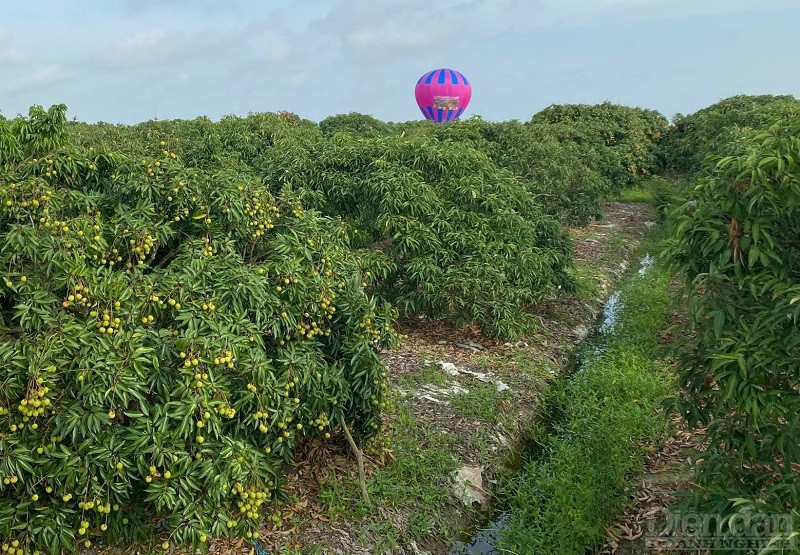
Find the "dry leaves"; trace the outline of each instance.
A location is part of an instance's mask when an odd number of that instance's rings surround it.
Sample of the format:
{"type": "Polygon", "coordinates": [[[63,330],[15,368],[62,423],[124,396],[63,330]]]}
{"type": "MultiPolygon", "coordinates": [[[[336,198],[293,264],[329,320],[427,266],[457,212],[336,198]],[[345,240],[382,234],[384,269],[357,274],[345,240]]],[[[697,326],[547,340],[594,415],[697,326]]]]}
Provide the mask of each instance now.
{"type": "Polygon", "coordinates": [[[633,553],[662,553],[656,546],[644,544],[667,538],[662,531],[666,515],[665,511],[676,501],[676,493],[691,487],[694,454],[703,450],[704,429],[688,431],[680,417],[673,417],[672,424],[678,428],[665,442],[661,448],[650,453],[645,462],[645,473],[630,493],[631,504],[618,521],[606,530],[607,534],[606,541],[598,555],[617,555],[633,553]]]}

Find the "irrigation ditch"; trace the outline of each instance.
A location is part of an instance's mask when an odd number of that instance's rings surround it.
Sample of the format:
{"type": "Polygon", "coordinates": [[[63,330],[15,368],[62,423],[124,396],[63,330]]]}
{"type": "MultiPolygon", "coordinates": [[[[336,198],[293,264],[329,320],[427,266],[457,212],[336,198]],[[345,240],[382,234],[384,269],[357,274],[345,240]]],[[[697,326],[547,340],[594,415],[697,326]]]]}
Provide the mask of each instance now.
{"type": "Polygon", "coordinates": [[[650,251],[657,247],[657,240],[649,239],[643,242],[644,251],[637,268],[632,268],[609,296],[589,335],[576,350],[575,355],[548,390],[537,422],[531,425],[532,435],[521,447],[505,470],[506,477],[499,488],[501,497],[476,525],[467,531],[450,551],[451,555],[498,555],[502,553],[544,552],[579,553],[599,548],[608,519],[625,505],[626,482],[641,470],[642,450],[636,443],[646,439],[658,442],[665,428],[665,421],[654,411],[669,386],[669,377],[654,347],[666,313],[668,283],[650,251]],[[600,395],[592,384],[607,379],[640,381],[632,387],[621,386],[616,402],[600,395]],[[580,459],[590,454],[602,455],[606,445],[620,440],[618,431],[608,424],[616,424],[636,438],[627,446],[618,444],[615,454],[608,453],[607,464],[599,464],[598,459],[580,459]],[[547,522],[550,518],[575,520],[574,526],[552,532],[547,522]],[[603,471],[614,470],[615,483],[598,475],[596,466],[604,467],[603,471]],[[628,401],[639,405],[633,412],[624,406],[628,401]],[[572,408],[588,404],[587,411],[572,408]],[[580,514],[581,508],[597,510],[580,514]],[[638,424],[630,419],[635,414],[638,424]]]}
{"type": "MultiPolygon", "coordinates": [[[[534,333],[518,342],[491,341],[474,329],[455,329],[435,322],[411,321],[401,323],[407,338],[400,350],[386,354],[386,368],[395,393],[395,407],[386,414],[388,429],[383,451],[367,451],[365,463],[372,508],[362,503],[356,472],[346,445],[309,446],[296,463],[287,485],[295,498],[283,510],[288,527],[263,529],[262,544],[273,553],[443,555],[454,552],[454,544],[467,553],[491,553],[490,547],[502,550],[479,531],[496,524],[514,526],[510,504],[514,476],[522,473],[549,448],[543,441],[558,426],[552,394],[606,338],[617,337],[607,327],[624,312],[625,296],[612,295],[627,282],[638,283],[640,266],[630,266],[653,251],[658,228],[649,203],[607,203],[606,218],[573,231],[578,292],[541,304],[535,315],[540,323],[534,333]]],[[[599,545],[598,530],[594,529],[591,543],[599,545]]]]}

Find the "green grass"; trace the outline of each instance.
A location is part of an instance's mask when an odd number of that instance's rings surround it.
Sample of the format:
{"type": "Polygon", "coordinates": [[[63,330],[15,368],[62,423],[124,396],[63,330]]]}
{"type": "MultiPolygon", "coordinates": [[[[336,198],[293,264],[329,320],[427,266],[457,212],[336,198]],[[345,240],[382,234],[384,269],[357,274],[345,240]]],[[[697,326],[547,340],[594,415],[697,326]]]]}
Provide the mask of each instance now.
{"type": "Polygon", "coordinates": [[[510,397],[509,392],[497,392],[495,383],[476,383],[470,387],[468,392],[454,395],[451,400],[451,404],[454,409],[466,417],[478,419],[491,423],[496,421],[500,413],[499,404],[502,399],[510,397]]]}
{"type": "Polygon", "coordinates": [[[326,477],[321,484],[319,495],[325,506],[328,517],[334,519],[353,514],[360,516],[367,513],[368,507],[362,502],[356,481],[353,476],[339,476],[333,474],[326,477]]]}
{"type": "MultiPolygon", "coordinates": [[[[433,535],[449,537],[456,533],[449,528],[444,514],[446,507],[452,503],[452,495],[446,479],[458,466],[458,461],[451,451],[455,440],[440,430],[422,426],[412,413],[406,400],[397,399],[395,403],[396,409],[396,421],[390,436],[390,446],[395,461],[382,468],[377,468],[368,480],[368,488],[371,500],[376,507],[402,507],[408,511],[407,529],[402,535],[417,539],[433,535]]],[[[397,537],[400,533],[381,517],[381,511],[374,509],[370,511],[360,497],[356,476],[341,477],[331,476],[321,489],[320,496],[325,503],[329,516],[334,519],[342,517],[356,521],[367,519],[359,529],[364,533],[369,533],[373,541],[372,548],[378,552],[387,552],[397,547],[397,537]]]]}
{"type": "Polygon", "coordinates": [[[575,279],[577,284],[575,293],[578,298],[585,300],[595,300],[600,294],[598,279],[603,274],[587,264],[581,264],[576,262],[572,271],[572,274],[575,279]]]}
{"type": "Polygon", "coordinates": [[[630,248],[630,240],[621,236],[612,236],[606,241],[604,250],[600,256],[600,261],[605,264],[609,265],[614,264],[614,265],[618,264],[626,259],[630,248]]]}
{"type": "Polygon", "coordinates": [[[625,203],[651,203],[655,205],[657,210],[666,201],[679,199],[683,196],[681,192],[686,190],[691,182],[686,180],[685,176],[668,176],[667,178],[659,176],[651,176],[648,180],[636,187],[622,190],[620,193],[610,200],[625,203]]]}
{"type": "Polygon", "coordinates": [[[438,387],[443,387],[447,386],[449,382],[445,373],[433,365],[423,367],[419,370],[400,376],[397,381],[398,386],[405,390],[416,389],[424,385],[434,385],[438,387]]]}
{"type": "Polygon", "coordinates": [[[405,400],[396,403],[398,420],[391,436],[391,446],[395,461],[386,467],[377,470],[371,477],[368,485],[370,494],[376,502],[389,505],[411,505],[418,509],[409,521],[409,528],[412,536],[419,537],[431,531],[429,522],[432,516],[440,513],[451,500],[451,494],[447,486],[435,478],[447,476],[457,468],[458,462],[451,449],[453,440],[442,431],[434,428],[420,426],[417,420],[411,413],[410,408],[405,400]]]}
{"type": "Polygon", "coordinates": [[[545,379],[554,372],[559,371],[559,365],[548,358],[531,358],[530,352],[524,349],[515,349],[488,356],[481,356],[476,359],[476,363],[479,369],[494,372],[505,380],[504,376],[510,376],[516,379],[522,378],[537,381],[545,379]]]}
{"type": "Polygon", "coordinates": [[[619,202],[628,203],[648,203],[652,202],[654,198],[653,191],[647,186],[632,188],[622,190],[618,196],[612,200],[619,202]]]}
{"type": "MultiPolygon", "coordinates": [[[[541,456],[526,463],[518,474],[503,486],[512,517],[508,529],[503,531],[499,547],[501,552],[583,554],[586,548],[597,547],[605,537],[605,529],[628,501],[624,490],[641,466],[644,442],[658,441],[665,428],[665,422],[655,409],[670,390],[671,378],[658,356],[658,332],[664,328],[668,302],[668,277],[656,267],[643,277],[633,274],[622,282],[621,293],[624,305],[618,326],[600,355],[588,350],[582,368],[572,377],[558,381],[547,395],[548,412],[553,417],[548,433],[541,436],[538,452],[541,456]]],[[[652,239],[642,250],[653,245],[652,239]]]]}
{"type": "MultiPolygon", "coordinates": [[[[479,369],[492,372],[510,385],[514,391],[498,393],[494,384],[473,381],[468,392],[451,397],[451,406],[463,416],[482,422],[470,443],[483,461],[491,459],[492,427],[482,428],[483,424],[497,424],[501,400],[514,400],[516,382],[523,388],[541,391],[551,388],[554,392],[545,394],[551,406],[563,414],[562,423],[578,418],[598,420],[590,426],[559,427],[556,434],[548,435],[549,429],[530,424],[532,437],[547,439],[551,457],[537,471],[529,462],[524,474],[512,481],[504,471],[500,478],[506,482],[505,495],[523,503],[531,500],[542,512],[537,521],[522,520],[517,528],[529,536],[540,525],[534,550],[520,539],[518,553],[570,552],[568,544],[547,535],[552,532],[547,519],[558,522],[561,532],[570,540],[573,518],[580,524],[580,515],[601,516],[600,521],[605,522],[605,510],[614,510],[625,497],[615,493],[631,466],[629,446],[620,436],[644,437],[636,431],[652,417],[653,386],[662,387],[663,381],[649,379],[654,375],[663,377],[654,361],[652,370],[641,374],[642,360],[624,352],[615,363],[618,367],[609,374],[596,374],[601,383],[587,382],[584,388],[566,389],[566,383],[556,376],[560,367],[546,358],[532,359],[528,350],[518,349],[477,359],[479,369]],[[593,449],[572,450],[570,441],[556,441],[561,432],[588,436],[593,449]],[[626,410],[611,410],[607,413],[603,410],[617,405],[604,399],[618,397],[626,410]],[[597,468],[590,474],[575,478],[582,467],[597,468]],[[558,510],[575,506],[573,512],[558,518],[558,510]],[[616,426],[617,435],[605,439],[602,434],[616,426]],[[576,492],[591,494],[589,501],[581,502],[576,492]],[[607,464],[599,462],[610,452],[613,460],[607,464]],[[629,466],[615,466],[621,460],[629,466]],[[592,505],[600,502],[601,511],[592,505]]],[[[374,507],[371,512],[361,499],[355,474],[331,476],[320,491],[330,518],[358,523],[354,544],[369,546],[374,552],[390,552],[400,544],[412,539],[421,542],[435,538],[446,542],[456,536],[462,523],[447,479],[459,465],[456,446],[459,441],[444,430],[422,425],[412,412],[409,399],[396,395],[393,427],[388,436],[394,460],[368,477],[368,487],[374,507]],[[395,529],[385,514],[395,511],[401,516],[403,529],[395,529]]],[[[624,334],[616,340],[629,345],[630,351],[653,353],[655,330],[662,329],[661,282],[648,281],[626,285],[636,310],[625,312],[624,334]]],[[[421,353],[418,368],[400,379],[400,388],[411,391],[425,385],[448,386],[449,376],[434,366],[424,366],[424,360],[442,358],[429,353],[421,353]]],[[[592,536],[579,530],[575,536],[576,544],[592,544],[592,536]]],[[[599,535],[604,529],[594,523],[584,526],[599,535]]],[[[593,279],[590,267],[584,273],[588,288],[593,279]]],[[[645,242],[639,250],[655,251],[654,244],[645,242]]],[[[623,241],[617,241],[612,248],[627,248],[623,241]]],[[[656,427],[645,430],[657,434],[656,427]]]]}

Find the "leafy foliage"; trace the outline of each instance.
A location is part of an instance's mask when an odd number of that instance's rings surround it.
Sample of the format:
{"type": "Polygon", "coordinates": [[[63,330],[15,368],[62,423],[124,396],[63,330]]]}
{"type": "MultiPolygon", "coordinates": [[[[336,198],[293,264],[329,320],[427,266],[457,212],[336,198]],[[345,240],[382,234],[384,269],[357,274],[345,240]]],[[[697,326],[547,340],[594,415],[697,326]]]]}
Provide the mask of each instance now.
{"type": "Polygon", "coordinates": [[[559,217],[565,224],[582,226],[602,217],[604,203],[612,189],[600,173],[591,165],[591,160],[585,157],[578,146],[573,142],[560,141],[549,125],[520,125],[512,123],[496,125],[494,142],[497,146],[492,157],[500,167],[509,169],[522,177],[528,189],[549,214],[559,217]]]}
{"type": "Polygon", "coordinates": [[[319,122],[319,129],[326,135],[332,135],[339,132],[345,132],[350,133],[356,136],[369,138],[387,135],[392,132],[391,126],[369,115],[353,112],[346,114],[340,114],[328,117],[319,122]]]}
{"type": "Polygon", "coordinates": [[[327,215],[346,219],[350,241],[364,250],[382,297],[397,303],[405,315],[421,314],[462,323],[477,319],[488,334],[512,336],[526,329],[525,309],[559,287],[572,286],[563,269],[571,262],[567,236],[552,218],[545,218],[542,211],[570,224],[584,224],[601,213],[602,179],[579,161],[576,150],[559,142],[545,130],[517,124],[492,124],[478,120],[450,126],[385,124],[362,114],[335,115],[322,122],[319,128],[288,114],[252,114],[245,118],[227,116],[215,124],[205,118],[144,123],[132,127],[72,124],[72,131],[82,145],[98,139],[144,158],[154,141],[165,141],[181,160],[210,172],[234,172],[257,175],[275,196],[290,190],[327,215]],[[447,150],[457,154],[452,162],[445,160],[447,150]],[[472,245],[472,233],[486,240],[472,245]],[[495,259],[504,259],[504,267],[496,266],[495,259]],[[385,158],[389,163],[379,166],[377,158],[385,158]],[[508,210],[517,214],[509,220],[505,215],[508,210]],[[473,162],[481,173],[470,172],[473,162]],[[418,199],[408,197],[424,191],[418,199]]]}
{"type": "Polygon", "coordinates": [[[728,144],[740,130],[763,129],[777,119],[800,115],[800,101],[789,95],[780,96],[766,95],[737,95],[723,100],[687,116],[677,115],[674,120],[674,124],[665,136],[660,147],[661,164],[664,170],[683,172],[694,172],[701,169],[704,159],[708,156],[727,151],[728,144]]]}
{"type": "Polygon", "coordinates": [[[597,105],[553,105],[535,114],[530,121],[534,124],[550,124],[561,140],[575,143],[584,154],[587,164],[606,178],[611,191],[616,192],[623,188],[635,186],[643,178],[657,171],[656,145],[668,128],[668,122],[661,114],[652,110],[622,106],[605,102],[597,105]]]}
{"type": "Polygon", "coordinates": [[[764,503],[779,513],[800,506],[800,482],[796,469],[800,461],[800,446],[797,441],[800,422],[800,227],[800,118],[782,120],[765,130],[737,133],[722,153],[731,153],[708,166],[689,200],[673,213],[674,236],[667,252],[675,268],[681,271],[689,308],[690,332],[682,342],[683,360],[680,382],[687,393],[674,402],[692,423],[707,422],[710,445],[701,465],[700,481],[710,489],[703,501],[716,513],[736,511],[732,498],[746,498],[764,503]]]}
{"type": "Polygon", "coordinates": [[[679,205],[685,203],[691,187],[689,179],[674,179],[669,180],[658,176],[653,176],[647,183],[646,187],[651,192],[652,196],[651,203],[660,222],[666,222],[670,211],[679,205]]]}
{"type": "Polygon", "coordinates": [[[102,144],[111,150],[124,152],[135,157],[145,156],[152,153],[152,145],[164,141],[169,143],[170,151],[175,153],[187,166],[209,170],[239,166],[245,170],[258,166],[258,161],[274,143],[290,136],[295,138],[319,136],[319,131],[313,123],[288,112],[251,114],[244,118],[228,115],[216,123],[205,117],[199,117],[192,120],[153,120],[130,126],[102,123],[89,125],[71,122],[69,126],[70,135],[76,143],[87,147],[102,144]]]}
{"type": "Polygon", "coordinates": [[[0,122],[0,260],[3,269],[0,290],[0,540],[16,553],[42,548],[54,553],[102,538],[106,544],[153,536],[152,521],[166,518],[171,526],[161,532],[167,542],[202,545],[210,535],[250,535],[267,515],[279,523],[279,507],[268,502],[281,492],[282,466],[302,436],[329,437],[342,416],[363,441],[378,432],[386,385],[378,349],[396,345],[392,311],[365,294],[361,260],[349,247],[340,221],[303,208],[290,190],[275,196],[252,175],[229,169],[206,171],[187,167],[165,139],[137,149],[134,155],[72,144],[66,131],[65,105],[45,110],[33,106],[28,117],[0,122]]]}
{"type": "Polygon", "coordinates": [[[486,155],[462,142],[441,142],[422,137],[357,138],[341,133],[299,154],[295,148],[273,149],[272,169],[290,185],[308,191],[306,198],[320,211],[344,217],[355,245],[371,251],[372,271],[378,278],[378,292],[407,315],[420,314],[462,322],[476,321],[488,334],[511,337],[526,329],[526,307],[538,302],[558,289],[573,286],[567,270],[571,263],[571,240],[556,220],[546,215],[522,182],[510,172],[498,168],[486,155]]]}
{"type": "Polygon", "coordinates": [[[656,170],[658,165],[658,145],[669,123],[657,112],[605,103],[597,106],[574,105],[552,106],[535,115],[527,125],[516,122],[488,122],[477,116],[445,125],[436,125],[427,121],[387,124],[368,116],[355,113],[333,116],[320,123],[320,127],[328,136],[340,131],[367,138],[399,134],[410,137],[432,137],[440,141],[464,142],[484,153],[499,167],[511,170],[520,177],[548,214],[556,216],[569,225],[585,225],[593,219],[601,217],[603,201],[621,189],[638,185],[656,170]]]}
{"type": "Polygon", "coordinates": [[[475,117],[443,126],[425,122],[400,127],[409,134],[430,136],[442,141],[462,141],[486,154],[497,166],[511,171],[517,175],[547,213],[570,225],[586,225],[592,220],[602,216],[602,205],[610,190],[607,181],[596,171],[589,166],[590,160],[586,158],[577,145],[570,142],[562,142],[550,125],[526,125],[515,121],[494,123],[475,117]]]}

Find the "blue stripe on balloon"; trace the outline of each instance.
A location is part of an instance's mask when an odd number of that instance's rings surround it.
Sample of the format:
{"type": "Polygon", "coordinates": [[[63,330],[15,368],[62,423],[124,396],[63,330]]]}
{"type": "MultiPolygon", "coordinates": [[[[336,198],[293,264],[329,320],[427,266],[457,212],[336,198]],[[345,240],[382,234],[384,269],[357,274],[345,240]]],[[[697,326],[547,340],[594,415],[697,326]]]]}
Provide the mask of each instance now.
{"type": "Polygon", "coordinates": [[[453,85],[458,85],[458,78],[456,74],[457,73],[452,70],[449,70],[451,77],[451,81],[453,85]]]}
{"type": "Polygon", "coordinates": [[[428,73],[425,79],[425,83],[428,84],[429,84],[432,82],[434,75],[436,72],[435,70],[428,73]]]}
{"type": "Polygon", "coordinates": [[[420,84],[423,80],[425,77],[425,75],[424,75],[418,79],[417,84],[420,84]]]}
{"type": "Polygon", "coordinates": [[[445,82],[445,76],[446,76],[445,72],[446,70],[444,69],[440,69],[439,72],[438,83],[440,84],[444,84],[445,82]]]}
{"type": "Polygon", "coordinates": [[[459,73],[465,85],[469,85],[470,84],[466,77],[462,74],[459,73]]]}
{"type": "Polygon", "coordinates": [[[453,118],[454,120],[458,118],[462,113],[464,109],[465,108],[460,107],[459,108],[455,114],[454,118],[453,118]]]}
{"type": "Polygon", "coordinates": [[[437,123],[441,123],[443,118],[443,114],[444,110],[440,108],[438,109],[437,110],[437,114],[436,119],[437,123]]]}
{"type": "Polygon", "coordinates": [[[425,107],[419,106],[419,108],[421,111],[424,117],[427,119],[428,115],[426,112],[425,107]]]}
{"type": "Polygon", "coordinates": [[[435,115],[433,109],[434,108],[430,105],[429,104],[426,108],[428,112],[428,116],[427,114],[428,119],[432,120],[435,119],[435,115]]]}

